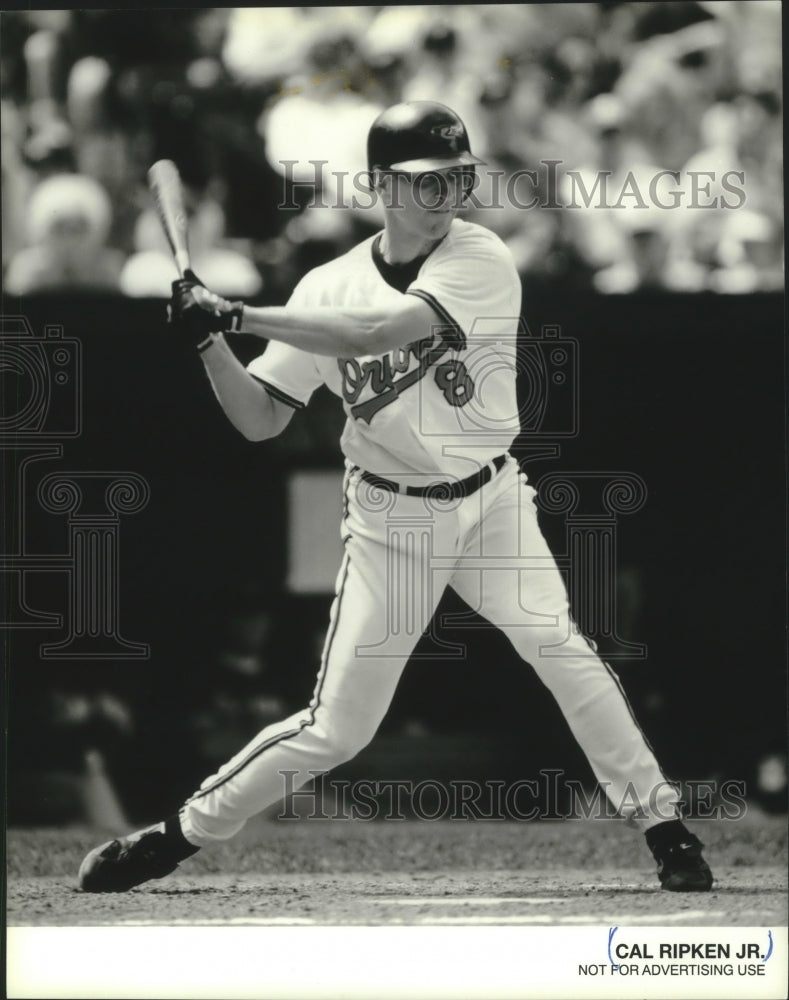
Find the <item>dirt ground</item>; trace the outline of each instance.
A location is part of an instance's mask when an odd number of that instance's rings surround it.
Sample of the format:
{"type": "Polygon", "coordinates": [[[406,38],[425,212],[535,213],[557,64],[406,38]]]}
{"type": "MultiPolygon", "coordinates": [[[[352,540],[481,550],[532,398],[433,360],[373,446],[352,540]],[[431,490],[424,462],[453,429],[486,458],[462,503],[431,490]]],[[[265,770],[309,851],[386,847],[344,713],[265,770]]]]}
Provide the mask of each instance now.
{"type": "Polygon", "coordinates": [[[650,855],[640,835],[617,821],[513,822],[460,822],[260,821],[249,824],[240,837],[214,850],[201,852],[170,877],[141,886],[125,894],[90,895],[77,891],[76,873],[83,855],[102,838],[87,829],[12,829],[8,831],[7,921],[9,926],[223,926],[532,924],[537,925],[642,924],[724,926],[787,925],[787,819],[749,812],[742,820],[689,823],[706,845],[705,853],[717,878],[712,893],[676,894],[660,891],[650,855]]]}

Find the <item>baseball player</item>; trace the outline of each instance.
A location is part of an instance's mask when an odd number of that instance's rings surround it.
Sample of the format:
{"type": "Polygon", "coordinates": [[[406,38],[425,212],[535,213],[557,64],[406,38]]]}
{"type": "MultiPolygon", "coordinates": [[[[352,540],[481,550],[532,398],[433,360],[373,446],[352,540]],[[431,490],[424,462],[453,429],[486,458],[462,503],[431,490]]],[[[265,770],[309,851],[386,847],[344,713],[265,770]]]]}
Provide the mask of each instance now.
{"type": "Polygon", "coordinates": [[[368,156],[373,186],[384,203],[385,228],[339,258],[312,270],[298,284],[286,307],[245,307],[210,293],[191,272],[174,285],[170,319],[194,340],[219,403],[232,423],[250,440],[277,436],[323,382],[342,400],[347,420],[340,444],[346,459],[341,530],[344,551],[314,695],[307,709],[265,729],[203,784],[175,814],[156,825],[99,846],[83,860],[78,879],[84,892],[119,892],[169,873],[195,851],[236,835],[248,819],[283,797],[285,771],[295,788],[354,756],[372,739],[392,699],[400,674],[448,584],[485,619],[502,630],[550,690],[614,807],[644,832],[665,890],[707,891],[713,883],[699,841],[679,819],[677,791],[662,773],[615,676],[573,624],[564,582],[538,526],[533,489],[508,450],[518,432],[515,354],[522,286],[506,246],[488,230],[457,217],[474,184],[476,164],[464,124],[451,109],[434,102],[408,102],[386,109],[369,129],[368,156]],[[265,352],[245,369],[228,347],[224,333],[242,330],[268,340],[265,352]]]}

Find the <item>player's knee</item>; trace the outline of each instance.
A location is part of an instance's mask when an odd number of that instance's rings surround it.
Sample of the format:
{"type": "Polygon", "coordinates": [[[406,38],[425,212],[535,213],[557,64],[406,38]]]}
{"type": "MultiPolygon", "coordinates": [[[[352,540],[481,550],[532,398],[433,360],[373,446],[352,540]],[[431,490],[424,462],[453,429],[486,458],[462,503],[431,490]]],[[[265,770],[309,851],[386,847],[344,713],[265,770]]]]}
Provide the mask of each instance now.
{"type": "Polygon", "coordinates": [[[353,758],[372,740],[377,727],[359,719],[340,721],[325,719],[319,726],[318,731],[324,747],[324,752],[331,760],[331,765],[335,766],[353,758]]]}
{"type": "Polygon", "coordinates": [[[582,647],[587,650],[587,642],[569,619],[565,617],[552,624],[520,627],[516,626],[506,630],[509,637],[518,654],[526,661],[533,664],[537,661],[576,652],[582,647]]]}
{"type": "Polygon", "coordinates": [[[370,731],[360,727],[354,727],[349,731],[335,736],[334,747],[339,763],[352,759],[371,742],[374,735],[374,730],[370,731]]]}

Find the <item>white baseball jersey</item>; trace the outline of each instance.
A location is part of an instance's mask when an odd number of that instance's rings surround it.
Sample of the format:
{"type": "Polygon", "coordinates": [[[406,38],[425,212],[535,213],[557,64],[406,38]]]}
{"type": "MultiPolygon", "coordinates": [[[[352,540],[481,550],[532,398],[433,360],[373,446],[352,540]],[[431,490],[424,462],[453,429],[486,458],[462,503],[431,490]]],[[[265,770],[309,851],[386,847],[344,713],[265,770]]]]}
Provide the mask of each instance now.
{"type": "Polygon", "coordinates": [[[428,256],[401,266],[386,264],[378,251],[381,235],[371,237],[337,259],[310,271],[295,288],[289,304],[302,307],[394,307],[402,294],[416,295],[432,305],[437,323],[429,336],[383,355],[345,359],[320,356],[274,341],[247,368],[277,398],[299,409],[306,405],[315,389],[323,382],[342,399],[348,419],[340,443],[347,460],[362,469],[383,476],[438,473],[462,478],[509,449],[519,430],[516,394],[516,348],[522,288],[509,251],[495,234],[480,226],[455,219],[443,240],[428,256]]]}

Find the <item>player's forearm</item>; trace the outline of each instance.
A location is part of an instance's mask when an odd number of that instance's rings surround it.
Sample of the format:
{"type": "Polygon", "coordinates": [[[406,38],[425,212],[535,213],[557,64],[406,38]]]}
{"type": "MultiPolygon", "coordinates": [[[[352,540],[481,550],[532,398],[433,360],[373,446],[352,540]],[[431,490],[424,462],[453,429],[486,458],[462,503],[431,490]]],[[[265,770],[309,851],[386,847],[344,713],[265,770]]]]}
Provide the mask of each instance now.
{"type": "Polygon", "coordinates": [[[268,340],[277,340],[313,354],[334,357],[355,357],[380,354],[398,347],[404,346],[429,334],[429,329],[422,330],[416,322],[409,302],[404,309],[392,311],[369,307],[352,308],[348,307],[305,308],[291,307],[244,307],[242,330],[268,340]]]}
{"type": "Polygon", "coordinates": [[[212,346],[202,352],[201,357],[216,396],[230,422],[249,440],[258,441],[276,436],[282,429],[277,408],[265,388],[251,376],[230,349],[221,336],[214,341],[212,346]]]}

